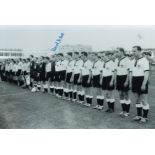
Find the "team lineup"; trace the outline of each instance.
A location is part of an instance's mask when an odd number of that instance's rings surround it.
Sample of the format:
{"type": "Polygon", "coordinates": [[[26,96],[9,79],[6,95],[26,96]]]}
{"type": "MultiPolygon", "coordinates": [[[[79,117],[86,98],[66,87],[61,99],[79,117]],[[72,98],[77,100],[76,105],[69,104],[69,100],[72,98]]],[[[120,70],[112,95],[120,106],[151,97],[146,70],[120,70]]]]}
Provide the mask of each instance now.
{"type": "Polygon", "coordinates": [[[149,58],[149,53],[144,53],[142,48],[139,46],[134,46],[132,49],[132,53],[127,53],[124,49],[120,47],[113,51],[89,52],[81,51],[83,52],[69,52],[65,54],[61,53],[54,54],[48,57],[35,57],[31,54],[29,58],[9,59],[0,62],[0,76],[2,81],[6,81],[10,83],[14,83],[23,88],[27,88],[34,92],[40,91],[49,93],[56,96],[57,98],[66,100],[78,103],[88,107],[92,107],[99,110],[103,110],[106,103],[108,108],[104,112],[111,113],[115,112],[115,106],[121,106],[122,110],[119,114],[122,117],[128,117],[130,113],[130,108],[131,102],[129,93],[130,89],[136,99],[135,104],[137,111],[137,113],[133,119],[135,121],[142,123],[146,123],[148,120],[149,105],[148,100],[148,92],[149,78],[150,66],[148,56],[149,58]],[[119,100],[120,104],[115,104],[115,97],[114,92],[117,90],[119,94],[119,100]],[[97,102],[94,107],[93,101],[97,102]]]}

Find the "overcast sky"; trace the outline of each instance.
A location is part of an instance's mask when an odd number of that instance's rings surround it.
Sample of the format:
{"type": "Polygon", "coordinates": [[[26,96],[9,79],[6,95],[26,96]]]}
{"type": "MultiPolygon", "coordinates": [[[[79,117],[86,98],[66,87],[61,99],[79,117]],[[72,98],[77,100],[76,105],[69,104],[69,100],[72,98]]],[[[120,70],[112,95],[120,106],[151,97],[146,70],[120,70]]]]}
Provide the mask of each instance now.
{"type": "Polygon", "coordinates": [[[60,33],[64,33],[64,36],[61,44],[72,44],[70,45],[80,44],[91,45],[94,51],[95,50],[106,50],[114,48],[118,46],[124,47],[125,49],[130,50],[132,46],[136,45],[140,45],[144,48],[155,48],[155,26],[0,26],[0,48],[21,48],[25,50],[44,50],[49,49],[54,46],[54,42],[58,37],[60,33]]]}

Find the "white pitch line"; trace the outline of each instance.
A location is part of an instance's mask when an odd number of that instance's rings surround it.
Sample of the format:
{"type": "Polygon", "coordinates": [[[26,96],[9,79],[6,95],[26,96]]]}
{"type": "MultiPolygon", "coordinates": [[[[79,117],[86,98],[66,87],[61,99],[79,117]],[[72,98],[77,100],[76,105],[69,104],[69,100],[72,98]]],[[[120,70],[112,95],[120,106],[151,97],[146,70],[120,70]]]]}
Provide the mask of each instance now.
{"type": "Polygon", "coordinates": [[[21,93],[14,93],[10,94],[0,95],[0,97],[8,96],[12,95],[16,95],[25,94],[29,92],[23,92],[21,93]]]}

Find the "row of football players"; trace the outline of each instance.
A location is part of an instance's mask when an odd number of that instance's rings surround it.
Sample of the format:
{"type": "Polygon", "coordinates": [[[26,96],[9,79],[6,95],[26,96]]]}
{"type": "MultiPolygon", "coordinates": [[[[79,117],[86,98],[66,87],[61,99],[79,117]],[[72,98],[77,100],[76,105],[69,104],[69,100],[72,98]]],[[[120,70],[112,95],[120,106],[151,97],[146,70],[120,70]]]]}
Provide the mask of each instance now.
{"type": "MultiPolygon", "coordinates": [[[[93,53],[81,52],[80,54],[77,52],[69,53],[65,56],[60,52],[51,59],[53,63],[49,63],[44,67],[45,69],[44,75],[40,76],[40,81],[47,83],[42,87],[41,83],[41,88],[45,87],[45,91],[47,88],[58,97],[63,99],[75,101],[89,107],[92,106],[92,99],[95,98],[97,103],[96,108],[101,110],[104,106],[104,102],[106,102],[108,106],[107,112],[114,112],[115,108],[115,101],[114,90],[117,89],[119,93],[120,101],[122,109],[121,116],[129,116],[130,106],[131,102],[129,96],[129,90],[131,89],[136,99],[137,116],[133,118],[136,121],[143,122],[143,123],[147,122],[148,118],[149,105],[147,99],[148,91],[149,69],[150,71],[149,62],[143,55],[142,50],[140,46],[134,46],[132,50],[133,54],[131,57],[126,55],[123,48],[117,48],[116,52],[109,51],[105,52],[93,53]]],[[[33,73],[31,76],[35,82],[37,79],[33,73]]],[[[45,58],[48,63],[49,58],[45,58]]]]}
{"type": "MultiPolygon", "coordinates": [[[[47,91],[55,95],[59,98],[61,98],[75,102],[77,102],[89,107],[92,106],[92,99],[94,98],[96,103],[98,104],[94,107],[100,110],[103,109],[105,102],[106,102],[109,108],[105,111],[110,113],[114,112],[115,108],[115,99],[114,90],[117,89],[119,93],[120,101],[122,109],[121,116],[129,116],[131,102],[129,96],[129,90],[131,89],[136,99],[137,116],[133,120],[145,123],[148,119],[147,117],[149,109],[149,105],[147,99],[148,90],[149,68],[149,63],[147,59],[142,55],[142,50],[140,46],[136,46],[132,48],[133,56],[126,55],[123,48],[117,48],[116,52],[109,51],[105,52],[93,53],[81,52],[80,54],[77,52],[72,53],[68,52],[65,56],[61,53],[56,54],[50,57],[34,58],[31,54],[30,58],[17,61],[14,63],[15,60],[7,61],[5,67],[5,72],[8,78],[9,80],[11,75],[16,78],[15,81],[22,82],[24,87],[27,85],[32,88],[32,92],[40,90],[44,92],[47,91]],[[10,66],[12,66],[11,72],[8,66],[13,63],[15,64],[10,66]],[[22,78],[20,78],[22,74],[22,78]]],[[[2,68],[0,72],[4,72],[2,68]]]]}

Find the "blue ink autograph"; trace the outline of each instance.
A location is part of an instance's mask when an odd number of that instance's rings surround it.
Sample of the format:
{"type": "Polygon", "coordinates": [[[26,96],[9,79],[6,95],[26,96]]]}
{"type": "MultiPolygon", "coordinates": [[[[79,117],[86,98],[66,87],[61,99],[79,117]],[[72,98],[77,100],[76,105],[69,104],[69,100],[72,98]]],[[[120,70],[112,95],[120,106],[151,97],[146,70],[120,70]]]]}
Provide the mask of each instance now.
{"type": "Polygon", "coordinates": [[[57,40],[56,38],[55,45],[55,46],[51,48],[51,51],[56,51],[64,36],[64,33],[60,33],[60,37],[59,35],[57,40]]]}

